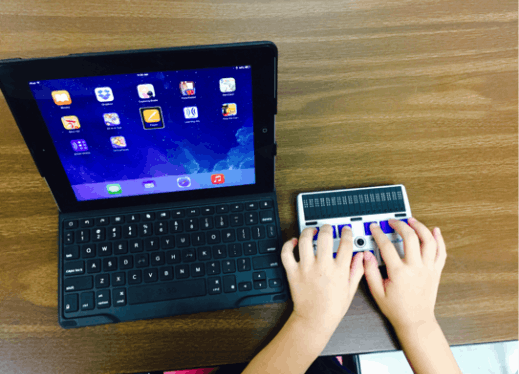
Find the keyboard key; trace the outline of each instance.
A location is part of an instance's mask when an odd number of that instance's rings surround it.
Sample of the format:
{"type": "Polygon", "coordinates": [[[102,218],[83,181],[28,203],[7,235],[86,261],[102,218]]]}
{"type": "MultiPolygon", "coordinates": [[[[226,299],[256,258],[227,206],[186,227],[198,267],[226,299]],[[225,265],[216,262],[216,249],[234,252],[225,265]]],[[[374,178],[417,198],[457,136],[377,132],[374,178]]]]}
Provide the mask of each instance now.
{"type": "Polygon", "coordinates": [[[394,229],[389,225],[388,221],[381,221],[380,223],[380,227],[383,232],[387,234],[390,233],[394,233],[394,229]]]}
{"type": "Polygon", "coordinates": [[[265,271],[261,271],[259,272],[254,272],[253,275],[253,280],[266,280],[266,275],[265,271]]]}
{"type": "Polygon", "coordinates": [[[369,222],[364,222],[364,227],[365,235],[373,235],[371,234],[370,225],[373,223],[377,224],[377,222],[375,221],[371,221],[369,222]]]}
{"type": "Polygon", "coordinates": [[[197,249],[198,260],[201,261],[210,260],[211,258],[211,248],[209,247],[203,247],[197,249]]]}
{"type": "Polygon", "coordinates": [[[143,270],[143,278],[145,283],[149,283],[158,281],[158,270],[155,268],[149,268],[145,270],[143,270]]]}
{"type": "Polygon", "coordinates": [[[212,248],[213,258],[216,259],[220,259],[225,258],[227,257],[227,253],[226,246],[224,245],[217,245],[219,246],[215,246],[212,248]]]}
{"type": "Polygon", "coordinates": [[[236,292],[237,289],[236,284],[236,277],[233,275],[228,275],[223,277],[223,284],[224,292],[227,293],[236,292]]]}
{"type": "Polygon", "coordinates": [[[260,204],[260,208],[263,209],[269,209],[273,207],[273,204],[271,200],[267,200],[265,201],[261,201],[260,204]]]}
{"type": "Polygon", "coordinates": [[[142,223],[140,224],[139,225],[139,236],[151,236],[152,234],[152,224],[150,223],[142,223]]]}
{"type": "Polygon", "coordinates": [[[187,209],[187,217],[192,217],[199,216],[200,214],[200,209],[198,208],[189,208],[191,209],[187,209]]]}
{"type": "Polygon", "coordinates": [[[160,248],[163,249],[169,249],[174,248],[175,244],[175,240],[174,236],[171,235],[167,236],[161,237],[160,242],[160,248]]]}
{"type": "Polygon", "coordinates": [[[191,273],[192,277],[197,277],[204,276],[205,274],[205,267],[203,263],[198,263],[196,264],[191,264],[191,273]]]}
{"type": "Polygon", "coordinates": [[[157,266],[164,265],[165,263],[165,253],[163,252],[158,252],[151,255],[151,265],[153,266],[157,266]]]}
{"type": "Polygon", "coordinates": [[[254,289],[263,289],[267,288],[267,284],[266,280],[261,280],[259,281],[254,281],[254,289]]]}
{"type": "Polygon", "coordinates": [[[129,240],[129,245],[130,253],[134,253],[143,252],[143,247],[142,240],[139,239],[129,240]]]}
{"type": "Polygon", "coordinates": [[[215,208],[213,207],[205,207],[203,208],[202,209],[202,215],[213,215],[215,212],[215,208]]]}
{"type": "Polygon", "coordinates": [[[103,259],[103,271],[113,271],[117,270],[117,258],[113,257],[111,258],[107,258],[103,259]]]}
{"type": "Polygon", "coordinates": [[[226,230],[222,230],[222,239],[224,243],[234,242],[236,239],[235,234],[235,230],[233,229],[224,229],[226,230]]]}
{"type": "Polygon", "coordinates": [[[99,244],[98,247],[98,255],[101,256],[107,256],[112,255],[112,244],[110,243],[105,243],[103,244],[99,244]]]}
{"type": "Polygon", "coordinates": [[[180,234],[176,236],[176,246],[180,248],[187,247],[191,246],[190,245],[190,238],[188,234],[180,234]]]}
{"type": "Polygon", "coordinates": [[[222,272],[225,273],[235,273],[236,271],[236,267],[235,260],[231,259],[230,260],[226,260],[222,261],[222,272]]]}
{"type": "Polygon", "coordinates": [[[78,295],[76,294],[68,294],[70,295],[65,295],[64,300],[64,311],[67,313],[77,312],[78,310],[78,295]]]}
{"type": "Polygon", "coordinates": [[[175,266],[175,275],[177,279],[189,278],[189,265],[187,264],[182,264],[180,265],[175,266]]]}
{"type": "Polygon", "coordinates": [[[275,255],[268,255],[264,256],[260,256],[254,257],[252,258],[253,264],[253,268],[256,270],[278,267],[280,266],[280,263],[279,256],[275,255]]]}
{"type": "Polygon", "coordinates": [[[242,247],[240,243],[234,243],[228,245],[228,253],[229,257],[241,257],[242,255],[242,247]]]}
{"type": "Polygon", "coordinates": [[[247,241],[251,239],[251,232],[249,227],[243,227],[237,229],[237,237],[239,241],[247,241]]]}
{"type": "Polygon", "coordinates": [[[144,241],[144,246],[146,251],[151,251],[158,250],[159,248],[159,239],[157,238],[146,238],[144,241]]]}
{"type": "Polygon", "coordinates": [[[161,211],[163,212],[158,212],[157,214],[157,218],[161,220],[167,219],[171,216],[170,215],[168,211],[161,211]]]}
{"type": "Polygon", "coordinates": [[[105,226],[109,224],[110,220],[108,217],[99,217],[101,218],[96,218],[95,221],[96,226],[105,226]]]}
{"type": "Polygon", "coordinates": [[[168,233],[168,226],[167,222],[161,222],[163,221],[154,223],[154,231],[156,235],[164,235],[168,233]]]}
{"type": "Polygon", "coordinates": [[[243,243],[243,250],[245,255],[253,255],[257,254],[256,243],[254,242],[243,243]]]}
{"type": "Polygon", "coordinates": [[[233,227],[242,226],[244,223],[243,214],[239,213],[238,214],[234,214],[230,215],[230,225],[233,227]]]}
{"type": "Polygon", "coordinates": [[[105,228],[97,228],[93,230],[92,235],[92,241],[98,242],[100,241],[104,241],[106,237],[106,232],[105,228]]]}
{"type": "Polygon", "coordinates": [[[125,270],[133,268],[133,256],[129,255],[130,256],[124,256],[119,258],[119,269],[121,270],[125,270]]]}
{"type": "Polygon", "coordinates": [[[89,241],[90,241],[90,230],[88,229],[83,229],[81,230],[77,230],[75,235],[76,237],[76,242],[79,243],[85,243],[89,241]]]}
{"type": "Polygon", "coordinates": [[[204,230],[212,229],[214,226],[212,217],[204,217],[200,219],[200,227],[203,231],[204,230]]]}
{"type": "Polygon", "coordinates": [[[166,251],[166,260],[167,264],[174,264],[182,262],[181,261],[180,252],[181,251],[177,250],[166,251]]]}
{"type": "Polygon", "coordinates": [[[265,227],[263,226],[256,226],[252,228],[252,238],[257,240],[266,238],[265,227]]]}
{"type": "Polygon", "coordinates": [[[250,213],[245,213],[245,223],[248,225],[253,225],[258,223],[258,213],[256,212],[248,212],[250,213]]]}
{"type": "Polygon", "coordinates": [[[205,243],[205,233],[201,232],[199,233],[197,233],[191,234],[191,244],[194,246],[204,245],[205,243]]]}
{"type": "Polygon", "coordinates": [[[183,231],[183,221],[181,220],[174,220],[170,222],[170,232],[173,233],[179,233],[183,231]]]}
{"type": "Polygon", "coordinates": [[[231,212],[240,212],[244,210],[244,204],[242,203],[237,203],[235,204],[231,204],[230,209],[231,212]]]}
{"type": "Polygon", "coordinates": [[[338,231],[339,237],[342,237],[342,230],[344,226],[348,226],[351,230],[352,226],[351,224],[341,224],[343,225],[338,225],[338,231]]]}
{"type": "Polygon", "coordinates": [[[253,210],[257,210],[259,206],[260,205],[256,202],[250,202],[252,203],[247,203],[245,206],[247,211],[253,210]]]}
{"type": "Polygon", "coordinates": [[[212,277],[207,279],[208,289],[208,293],[211,295],[220,294],[222,291],[221,285],[221,281],[220,277],[212,277]]]}
{"type": "Polygon", "coordinates": [[[274,221],[274,212],[269,210],[267,211],[260,211],[260,223],[273,223],[274,221]]]}
{"type": "Polygon", "coordinates": [[[131,214],[126,216],[126,221],[130,223],[135,223],[140,221],[140,214],[131,214]]]}
{"type": "Polygon", "coordinates": [[[167,267],[161,267],[159,270],[159,277],[160,281],[165,281],[174,279],[173,278],[173,268],[169,266],[165,266],[167,267]]]}
{"type": "Polygon", "coordinates": [[[97,291],[96,294],[96,302],[97,308],[101,309],[104,308],[109,308],[110,306],[110,291],[108,290],[103,290],[101,291],[97,291]]]}
{"type": "Polygon", "coordinates": [[[66,262],[64,265],[64,272],[65,276],[69,276],[76,275],[84,274],[85,270],[84,265],[84,261],[76,261],[74,262],[66,262]]]}
{"type": "Polygon", "coordinates": [[[108,228],[107,234],[107,238],[111,240],[118,239],[120,239],[122,235],[121,234],[122,231],[120,226],[115,226],[117,227],[112,227],[108,228]]]}
{"type": "Polygon", "coordinates": [[[206,282],[204,278],[178,282],[136,287],[130,287],[128,291],[128,303],[131,305],[154,302],[202,296],[207,295],[206,286],[206,282]]]}
{"type": "Polygon", "coordinates": [[[134,284],[140,284],[142,281],[142,271],[140,270],[130,270],[128,273],[128,283],[133,285],[134,284]]]}
{"type": "Polygon", "coordinates": [[[77,291],[88,290],[93,288],[93,280],[92,276],[86,276],[82,277],[74,277],[65,279],[64,282],[65,291],[69,292],[70,291],[77,291]]]}
{"type": "Polygon", "coordinates": [[[110,286],[110,278],[108,274],[98,274],[100,275],[96,275],[95,280],[96,288],[105,288],[110,286]]]}
{"type": "Polygon", "coordinates": [[[261,254],[275,252],[277,251],[277,241],[275,240],[265,240],[259,242],[259,253],[261,254]]]}
{"type": "Polygon", "coordinates": [[[155,214],[152,212],[148,212],[150,213],[146,213],[142,214],[142,220],[145,221],[153,221],[155,218],[155,214]]]}
{"type": "Polygon", "coordinates": [[[64,237],[64,242],[66,245],[73,244],[74,242],[74,232],[72,231],[67,231],[69,232],[65,232],[64,237]]]}
{"type": "Polygon", "coordinates": [[[64,221],[64,228],[67,229],[73,229],[78,228],[78,221],[76,220],[66,220],[68,221],[64,221]]]}
{"type": "Polygon", "coordinates": [[[114,243],[114,254],[116,255],[120,255],[128,253],[128,242],[126,241],[119,241],[114,243]]]}
{"type": "Polygon", "coordinates": [[[185,262],[194,262],[196,259],[195,253],[195,249],[191,248],[183,250],[182,251],[182,261],[185,262]]]}
{"type": "Polygon", "coordinates": [[[114,224],[121,224],[125,222],[125,217],[123,216],[112,216],[111,219],[111,223],[114,224]]]}
{"type": "Polygon", "coordinates": [[[79,227],[93,227],[94,225],[94,219],[92,218],[86,218],[88,219],[83,219],[79,220],[79,227]]]}
{"type": "Polygon", "coordinates": [[[215,226],[218,228],[225,228],[229,226],[229,221],[228,216],[219,216],[215,218],[215,226]]]}
{"type": "Polygon", "coordinates": [[[241,258],[237,260],[237,263],[238,271],[242,272],[251,270],[251,265],[250,258],[241,258]]]}
{"type": "Polygon", "coordinates": [[[227,213],[229,212],[229,208],[228,205],[220,205],[216,207],[216,211],[218,214],[227,213]]]}
{"type": "Polygon", "coordinates": [[[238,284],[238,287],[239,291],[248,291],[252,290],[252,283],[250,282],[242,282],[238,284]]]}
{"type": "Polygon", "coordinates": [[[277,229],[275,225],[268,225],[267,228],[267,234],[269,238],[275,238],[277,235],[277,229]]]}
{"type": "Polygon", "coordinates": [[[68,246],[64,247],[64,256],[66,260],[78,259],[79,257],[79,246],[75,245],[73,246],[68,246]]]}
{"type": "Polygon", "coordinates": [[[211,231],[207,233],[207,243],[210,244],[216,244],[220,243],[221,240],[220,233],[219,231],[211,231]]]}
{"type": "Polygon", "coordinates": [[[81,310],[84,311],[89,310],[93,310],[94,308],[94,292],[82,292],[80,296],[80,302],[81,310]]]}
{"type": "Polygon", "coordinates": [[[206,265],[206,271],[207,275],[216,275],[220,274],[220,262],[218,261],[214,261],[212,262],[207,262],[206,265]]]}
{"type": "Polygon", "coordinates": [[[194,218],[190,218],[186,220],[186,231],[197,231],[199,228],[198,219],[194,218]]]}
{"type": "Polygon", "coordinates": [[[319,229],[320,229],[319,227],[315,227],[316,231],[317,230],[314,236],[313,235],[313,239],[314,241],[318,239],[319,229]]]}
{"type": "Polygon", "coordinates": [[[143,254],[139,254],[135,255],[135,266],[138,268],[148,267],[149,265],[149,255],[145,253],[143,254]]]}
{"type": "Polygon", "coordinates": [[[87,273],[97,273],[101,271],[101,260],[99,259],[94,259],[96,260],[91,260],[87,261],[87,273]]]}
{"type": "Polygon", "coordinates": [[[126,288],[118,288],[113,290],[113,306],[116,307],[125,306],[126,304],[126,299],[127,295],[126,288]]]}
{"type": "Polygon", "coordinates": [[[185,210],[183,209],[176,209],[171,212],[172,218],[181,218],[185,217],[185,210]]]}
{"type": "Polygon", "coordinates": [[[124,286],[126,281],[124,272],[120,273],[113,273],[112,276],[112,285],[115,286],[124,286]]]}
{"type": "Polygon", "coordinates": [[[281,280],[278,278],[274,278],[276,279],[270,279],[269,282],[269,287],[272,288],[281,288],[282,286],[281,280]]]}

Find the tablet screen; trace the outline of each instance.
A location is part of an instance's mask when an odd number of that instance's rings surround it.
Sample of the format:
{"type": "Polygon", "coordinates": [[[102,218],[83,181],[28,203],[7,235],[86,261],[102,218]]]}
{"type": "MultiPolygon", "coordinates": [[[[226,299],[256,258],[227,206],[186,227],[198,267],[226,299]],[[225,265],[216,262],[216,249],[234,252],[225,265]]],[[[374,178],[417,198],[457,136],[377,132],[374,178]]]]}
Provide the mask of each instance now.
{"type": "Polygon", "coordinates": [[[230,67],[60,79],[30,82],[30,88],[37,103],[78,201],[246,185],[255,183],[255,172],[252,97],[252,82],[250,65],[230,67]]]}

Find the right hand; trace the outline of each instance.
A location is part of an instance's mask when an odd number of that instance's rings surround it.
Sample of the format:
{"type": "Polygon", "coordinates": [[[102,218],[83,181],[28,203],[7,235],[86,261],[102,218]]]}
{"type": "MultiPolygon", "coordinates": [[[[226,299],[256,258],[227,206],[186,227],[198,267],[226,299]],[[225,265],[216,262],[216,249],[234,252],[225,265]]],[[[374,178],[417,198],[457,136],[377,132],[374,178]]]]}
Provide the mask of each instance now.
{"type": "Polygon", "coordinates": [[[439,229],[435,228],[432,234],[427,227],[415,219],[410,217],[408,226],[405,222],[394,220],[389,220],[389,224],[403,239],[405,257],[401,259],[393,245],[377,224],[372,224],[370,228],[387,268],[388,279],[383,279],[376,259],[368,250],[364,254],[364,265],[366,279],[370,290],[377,304],[396,330],[414,327],[422,323],[435,322],[434,308],[442,270],[447,257],[445,244],[439,229]]]}

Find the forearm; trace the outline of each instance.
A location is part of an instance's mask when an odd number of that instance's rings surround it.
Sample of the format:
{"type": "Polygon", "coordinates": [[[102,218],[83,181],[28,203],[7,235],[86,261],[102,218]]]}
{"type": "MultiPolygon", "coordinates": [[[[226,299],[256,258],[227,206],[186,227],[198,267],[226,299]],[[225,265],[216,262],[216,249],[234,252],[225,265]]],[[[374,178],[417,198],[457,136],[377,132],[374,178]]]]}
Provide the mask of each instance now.
{"type": "Polygon", "coordinates": [[[323,350],[331,336],[329,333],[313,331],[300,320],[296,319],[291,315],[281,330],[267,346],[256,355],[243,372],[243,374],[253,374],[262,373],[277,374],[281,373],[288,374],[303,374],[323,350]]]}
{"type": "Polygon", "coordinates": [[[395,328],[399,340],[409,363],[415,374],[462,374],[459,368],[446,339],[438,323],[435,319],[434,321],[424,322],[417,326],[400,328],[395,328]]]}

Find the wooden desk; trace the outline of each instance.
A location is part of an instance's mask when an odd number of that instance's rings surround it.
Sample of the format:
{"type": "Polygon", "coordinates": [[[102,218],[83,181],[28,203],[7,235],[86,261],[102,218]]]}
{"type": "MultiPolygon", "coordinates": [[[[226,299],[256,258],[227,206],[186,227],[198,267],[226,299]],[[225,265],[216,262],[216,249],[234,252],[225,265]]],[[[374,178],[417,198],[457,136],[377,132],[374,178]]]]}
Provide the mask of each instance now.
{"type": "MultiPolygon", "coordinates": [[[[450,345],[517,339],[518,164],[518,71],[517,2],[513,1],[320,1],[309,3],[297,1],[230,2],[104,1],[79,0],[35,2],[4,0],[0,4],[0,58],[51,56],[84,52],[260,40],[272,40],[279,48],[279,114],[277,118],[278,159],[276,181],[284,239],[297,235],[295,200],[297,192],[397,183],[406,185],[414,215],[431,227],[440,225],[447,243],[448,257],[441,281],[436,312],[450,345]]],[[[5,372],[57,373],[132,372],[218,365],[251,360],[274,336],[289,315],[292,305],[280,304],[64,331],[57,324],[57,209],[45,182],[41,179],[3,98],[0,103],[0,369],[5,372]]],[[[394,341],[375,309],[367,309],[360,292],[323,354],[394,350],[394,341]]]]}

